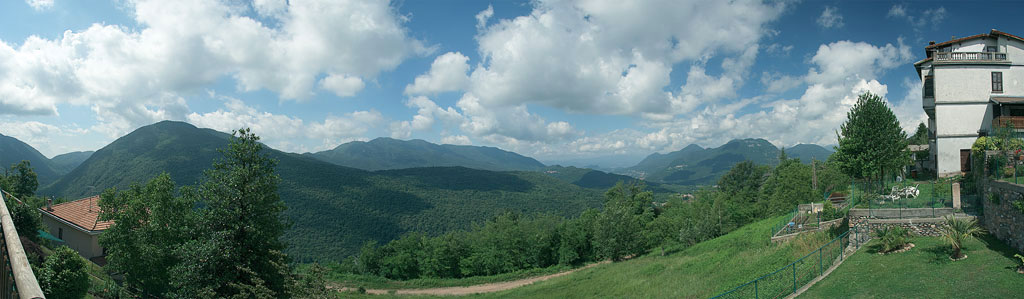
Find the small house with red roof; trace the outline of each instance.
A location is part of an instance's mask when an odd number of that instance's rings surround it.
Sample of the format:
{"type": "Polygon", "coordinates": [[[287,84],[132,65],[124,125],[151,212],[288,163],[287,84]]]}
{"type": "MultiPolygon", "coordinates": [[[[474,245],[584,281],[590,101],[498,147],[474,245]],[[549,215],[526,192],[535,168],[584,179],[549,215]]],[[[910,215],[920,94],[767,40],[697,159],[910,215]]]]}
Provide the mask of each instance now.
{"type": "Polygon", "coordinates": [[[113,224],[113,221],[99,221],[99,196],[92,196],[77,200],[54,205],[49,202],[46,207],[40,209],[42,217],[42,223],[51,234],[66,242],[67,246],[77,251],[80,255],[97,263],[101,263],[105,255],[105,249],[101,247],[98,241],[98,236],[113,224]]]}

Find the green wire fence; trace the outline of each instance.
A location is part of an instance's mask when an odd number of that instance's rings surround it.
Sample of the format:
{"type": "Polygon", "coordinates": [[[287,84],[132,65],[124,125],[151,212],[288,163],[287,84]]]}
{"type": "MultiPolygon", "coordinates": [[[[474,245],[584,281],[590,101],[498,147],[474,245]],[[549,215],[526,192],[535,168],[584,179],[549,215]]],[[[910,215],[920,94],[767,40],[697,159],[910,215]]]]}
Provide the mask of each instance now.
{"type": "Polygon", "coordinates": [[[845,250],[848,247],[859,248],[869,240],[869,232],[867,226],[859,225],[841,234],[826,244],[791,263],[775,271],[743,284],[733,289],[711,298],[780,298],[791,294],[817,277],[824,275],[824,272],[847,257],[845,250]]]}

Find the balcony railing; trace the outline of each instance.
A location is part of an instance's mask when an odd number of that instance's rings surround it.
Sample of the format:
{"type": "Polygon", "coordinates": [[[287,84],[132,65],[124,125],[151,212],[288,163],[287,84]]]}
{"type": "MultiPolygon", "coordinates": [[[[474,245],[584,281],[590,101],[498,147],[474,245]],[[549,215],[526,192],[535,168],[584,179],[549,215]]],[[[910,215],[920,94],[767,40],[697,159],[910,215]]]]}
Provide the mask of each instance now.
{"type": "Polygon", "coordinates": [[[1024,116],[1001,116],[993,118],[993,127],[1003,127],[1008,123],[1012,125],[1016,129],[1024,129],[1024,116]]]}
{"type": "Polygon", "coordinates": [[[1006,53],[996,52],[936,52],[933,59],[937,62],[1006,62],[1007,58],[1006,53]]]}
{"type": "Polygon", "coordinates": [[[26,254],[14,225],[13,220],[6,205],[6,198],[2,189],[0,191],[0,223],[3,243],[0,247],[0,266],[2,270],[0,274],[0,298],[19,298],[23,299],[36,298],[45,298],[36,278],[27,259],[26,254]]]}

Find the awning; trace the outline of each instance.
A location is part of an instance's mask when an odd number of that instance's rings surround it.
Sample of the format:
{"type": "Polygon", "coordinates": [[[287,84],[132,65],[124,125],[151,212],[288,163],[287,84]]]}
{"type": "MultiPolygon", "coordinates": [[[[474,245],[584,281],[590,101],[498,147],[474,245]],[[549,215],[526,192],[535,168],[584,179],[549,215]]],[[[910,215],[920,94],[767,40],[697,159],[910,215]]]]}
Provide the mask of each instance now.
{"type": "Polygon", "coordinates": [[[993,102],[1001,104],[1024,104],[1024,97],[1004,96],[993,96],[989,99],[993,102]]]}
{"type": "Polygon", "coordinates": [[[65,241],[58,238],[54,236],[43,230],[37,230],[38,234],[40,238],[48,240],[55,243],[55,245],[60,245],[65,243],[65,241]]]}

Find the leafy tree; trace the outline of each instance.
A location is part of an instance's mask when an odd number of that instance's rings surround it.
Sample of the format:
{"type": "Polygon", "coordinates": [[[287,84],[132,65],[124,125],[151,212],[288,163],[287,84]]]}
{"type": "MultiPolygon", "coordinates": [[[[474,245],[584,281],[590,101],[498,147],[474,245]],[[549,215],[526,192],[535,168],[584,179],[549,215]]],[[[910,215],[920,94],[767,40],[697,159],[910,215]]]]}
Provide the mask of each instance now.
{"type": "Polygon", "coordinates": [[[685,215],[687,204],[680,198],[673,198],[661,208],[662,212],[653,220],[649,222],[645,231],[649,239],[650,244],[659,246],[661,250],[661,255],[665,256],[665,246],[678,243],[680,239],[679,235],[686,219],[685,215]]]}
{"type": "Polygon", "coordinates": [[[924,122],[920,123],[915,132],[908,140],[909,144],[919,145],[923,145],[928,144],[928,129],[924,122]]]}
{"type": "Polygon", "coordinates": [[[276,161],[271,159],[264,153],[258,137],[247,129],[234,131],[227,149],[221,150],[223,158],[213,163],[213,168],[205,171],[203,181],[196,193],[200,197],[199,224],[202,228],[196,239],[175,251],[182,256],[183,262],[172,270],[174,294],[181,297],[287,297],[288,270],[286,257],[282,252],[285,245],[280,239],[287,226],[282,220],[281,213],[286,209],[277,192],[280,179],[274,172],[276,161]]]}
{"type": "Polygon", "coordinates": [[[12,165],[7,172],[6,170],[4,190],[9,192],[16,197],[20,199],[26,199],[29,197],[33,196],[38,186],[38,178],[32,167],[30,162],[26,160],[22,160],[21,162],[12,165]]]}
{"type": "MultiPolygon", "coordinates": [[[[181,263],[180,257],[174,253],[180,246],[193,239],[198,215],[194,212],[195,196],[175,196],[174,192],[175,186],[169,175],[163,173],[142,186],[135,184],[128,189],[120,192],[113,188],[102,192],[100,203],[100,220],[112,220],[116,223],[100,235],[99,241],[108,251],[108,267],[116,272],[125,273],[126,283],[132,288],[143,290],[147,295],[164,296],[171,288],[171,268],[181,263]]],[[[192,194],[192,189],[186,188],[181,193],[192,194]]]]}
{"type": "Polygon", "coordinates": [[[766,166],[760,166],[749,160],[734,165],[718,182],[718,189],[730,202],[735,204],[736,210],[733,211],[736,219],[739,223],[748,223],[762,216],[765,203],[761,202],[761,189],[766,179],[766,175],[770,168],[766,166]]]}
{"type": "Polygon", "coordinates": [[[759,205],[757,218],[762,218],[777,213],[788,211],[798,204],[810,202],[821,198],[821,194],[812,188],[812,182],[811,166],[806,164],[800,163],[799,159],[783,159],[770,176],[765,181],[762,188],[762,198],[766,199],[767,205],[759,205]]]}
{"type": "Polygon", "coordinates": [[[317,263],[313,263],[292,285],[291,293],[296,297],[317,299],[336,298],[332,293],[334,292],[327,288],[327,282],[325,278],[326,269],[317,263]]]}
{"type": "Polygon", "coordinates": [[[11,217],[19,236],[27,238],[34,242],[39,242],[39,235],[38,231],[42,229],[41,217],[37,209],[25,203],[18,203],[12,200],[8,200],[7,203],[11,217]]]}
{"type": "Polygon", "coordinates": [[[840,126],[840,130],[837,134],[839,147],[834,155],[840,169],[849,176],[859,179],[881,179],[886,171],[895,171],[911,163],[907,145],[907,136],[900,125],[899,121],[887,105],[885,99],[870,93],[864,93],[858,97],[857,102],[847,114],[848,120],[840,126]]]}
{"type": "Polygon", "coordinates": [[[953,259],[960,259],[965,257],[962,252],[963,243],[970,239],[976,239],[986,231],[977,224],[976,218],[968,220],[963,218],[949,217],[945,217],[945,225],[940,227],[940,231],[942,238],[949,242],[953,251],[951,257],[953,259]]]}
{"type": "Polygon", "coordinates": [[[559,226],[558,233],[560,238],[558,252],[558,263],[565,265],[573,265],[582,263],[586,261],[590,261],[594,259],[594,250],[591,241],[594,235],[594,227],[596,219],[599,217],[600,213],[597,209],[587,209],[580,217],[563,222],[559,226]]]}
{"type": "Polygon", "coordinates": [[[652,195],[651,191],[644,191],[644,185],[635,183],[625,184],[620,183],[605,193],[606,199],[604,210],[595,222],[593,243],[598,257],[616,260],[620,260],[627,256],[641,253],[647,249],[647,243],[642,233],[647,223],[653,219],[653,210],[651,206],[652,195]]]}
{"type": "Polygon", "coordinates": [[[40,286],[47,298],[53,298],[58,299],[65,298],[72,299],[84,298],[89,286],[89,281],[88,274],[85,269],[86,261],[78,255],[78,253],[66,246],[61,246],[55,250],[54,254],[47,257],[42,267],[39,271],[39,278],[40,286]]]}

